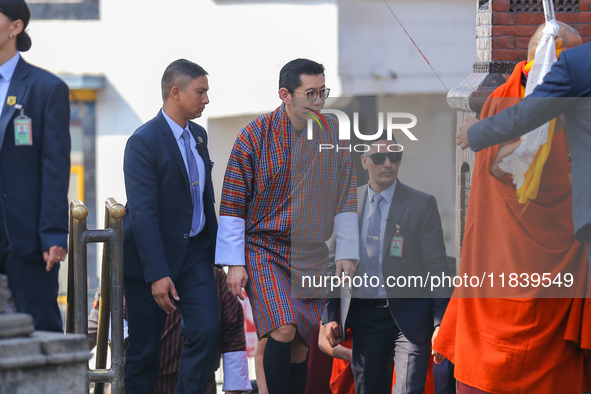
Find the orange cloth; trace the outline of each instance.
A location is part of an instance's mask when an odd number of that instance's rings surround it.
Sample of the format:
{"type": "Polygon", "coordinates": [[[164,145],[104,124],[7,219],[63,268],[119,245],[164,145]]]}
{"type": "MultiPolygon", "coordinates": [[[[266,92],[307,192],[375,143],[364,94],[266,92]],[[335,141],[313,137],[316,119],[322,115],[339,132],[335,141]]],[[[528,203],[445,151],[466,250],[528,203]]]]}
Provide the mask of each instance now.
{"type": "MultiPolygon", "coordinates": [[[[448,306],[434,348],[455,364],[455,377],[465,384],[490,393],[582,393],[585,376],[584,349],[591,349],[591,306],[589,298],[535,298],[543,288],[532,289],[526,293],[508,292],[508,273],[551,273],[551,279],[559,273],[572,272],[578,290],[586,287],[588,280],[588,269],[585,246],[575,240],[572,219],[571,187],[568,177],[570,170],[563,131],[555,134],[549,156],[544,169],[538,196],[525,210],[517,203],[515,190],[509,175],[499,178],[492,176],[490,169],[499,149],[498,145],[476,153],[461,258],[461,274],[478,275],[494,273],[496,287],[479,294],[466,292],[474,297],[485,295],[499,297],[533,297],[529,298],[461,298],[462,291],[456,290],[448,306]],[[497,292],[501,281],[497,276],[505,272],[505,293],[497,292]]],[[[482,110],[482,119],[520,101],[521,93],[522,64],[518,64],[508,81],[494,91],[482,110]],[[495,98],[508,97],[505,101],[495,98]]]]}
{"type": "MultiPolygon", "coordinates": [[[[330,381],[330,386],[333,394],[355,394],[354,376],[351,367],[351,362],[336,358],[334,357],[332,373],[330,381]]],[[[346,335],[347,340],[341,343],[341,345],[351,350],[352,346],[351,332],[349,328],[346,335]]]]}
{"type": "MultiPolygon", "coordinates": [[[[351,367],[351,362],[335,358],[333,361],[333,366],[330,384],[331,389],[333,394],[355,394],[354,376],[351,367]]],[[[433,360],[431,356],[425,386],[424,394],[434,394],[434,386],[432,372],[433,364],[433,360]]],[[[351,330],[347,329],[347,340],[341,343],[342,346],[351,349],[352,347],[352,339],[351,330]]],[[[395,371],[393,377],[392,388],[396,381],[395,371]]]]}

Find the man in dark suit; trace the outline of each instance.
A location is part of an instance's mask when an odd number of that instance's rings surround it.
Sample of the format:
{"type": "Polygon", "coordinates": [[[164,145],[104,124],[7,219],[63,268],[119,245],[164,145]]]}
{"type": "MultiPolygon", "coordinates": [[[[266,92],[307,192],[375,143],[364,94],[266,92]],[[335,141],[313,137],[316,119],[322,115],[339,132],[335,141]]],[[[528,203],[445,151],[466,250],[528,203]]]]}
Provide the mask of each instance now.
{"type": "Polygon", "coordinates": [[[448,301],[448,290],[441,288],[434,295],[420,287],[420,279],[414,285],[412,277],[426,279],[427,274],[441,276],[446,270],[446,256],[440,217],[434,197],[403,184],[397,178],[403,152],[388,152],[387,147],[395,148],[392,141],[380,140],[373,143],[370,150],[362,156],[362,165],[369,173],[369,184],[358,187],[358,210],[360,234],[360,258],[353,284],[357,286],[366,275],[363,286],[343,289],[342,298],[328,298],[323,319],[329,342],[333,347],[338,344],[346,328],[350,328],[353,335],[353,347],[352,366],[357,394],[391,393],[392,371],[393,360],[396,373],[396,383],[393,393],[423,393],[431,349],[431,339],[435,337],[448,301]]]}
{"type": "Polygon", "coordinates": [[[19,51],[27,51],[32,43],[25,30],[30,18],[28,6],[21,0],[0,0],[0,207],[3,211],[0,224],[0,273],[7,273],[14,302],[18,311],[33,315],[35,329],[62,332],[62,321],[57,302],[59,262],[66,257],[68,225],[68,213],[67,194],[69,183],[71,144],[69,130],[70,117],[69,92],[67,85],[53,74],[29,64],[20,57],[19,51]]]}
{"type": "Polygon", "coordinates": [[[139,128],[129,139],[125,150],[124,167],[128,213],[124,219],[124,286],[129,327],[129,345],[126,351],[125,380],[126,393],[149,393],[154,391],[159,371],[160,340],[163,332],[166,315],[178,307],[183,319],[181,334],[187,339],[183,348],[177,392],[204,393],[214,366],[219,345],[218,324],[219,309],[216,283],[212,268],[217,228],[210,160],[207,148],[207,132],[200,126],[188,120],[200,117],[209,100],[207,72],[195,63],[181,59],[170,64],[165,71],[162,80],[163,107],[156,117],[139,128]]]}
{"type": "MultiPolygon", "coordinates": [[[[573,213],[575,233],[578,241],[590,243],[591,239],[591,168],[591,73],[591,42],[564,51],[544,79],[543,83],[536,87],[532,94],[520,103],[482,121],[477,123],[476,119],[469,118],[467,123],[461,127],[457,135],[458,143],[464,149],[470,147],[476,152],[489,146],[505,142],[516,138],[563,114],[565,119],[567,134],[574,158],[572,163],[573,213]]],[[[588,247],[589,260],[591,263],[591,247],[588,247]]]]}

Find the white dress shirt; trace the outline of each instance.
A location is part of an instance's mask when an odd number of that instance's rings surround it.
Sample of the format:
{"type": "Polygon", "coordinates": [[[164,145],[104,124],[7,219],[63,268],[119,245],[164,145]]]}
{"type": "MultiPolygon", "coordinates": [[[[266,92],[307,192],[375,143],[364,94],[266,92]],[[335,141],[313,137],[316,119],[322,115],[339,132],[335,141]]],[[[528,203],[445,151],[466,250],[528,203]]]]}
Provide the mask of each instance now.
{"type": "Polygon", "coordinates": [[[162,110],[163,115],[170,127],[178,145],[188,175],[189,171],[185,145],[182,134],[186,127],[189,132],[190,144],[190,148],[196,160],[198,169],[199,179],[199,197],[201,200],[201,207],[199,228],[195,229],[192,228],[189,235],[192,237],[200,233],[204,227],[205,221],[203,195],[206,181],[205,167],[204,162],[196,148],[197,143],[193,135],[190,131],[187,123],[184,127],[179,125],[175,122],[162,110]]]}
{"type": "MultiPolygon", "coordinates": [[[[384,285],[384,280],[382,270],[384,239],[387,221],[388,216],[395,191],[397,180],[395,182],[379,194],[384,198],[380,201],[381,221],[380,227],[379,260],[379,269],[380,283],[378,287],[378,292],[375,298],[387,298],[386,289],[384,285]]],[[[365,252],[367,231],[368,233],[369,219],[376,208],[371,203],[376,194],[368,185],[363,214],[361,231],[360,236],[360,244],[361,254],[365,252]]],[[[355,288],[354,291],[362,291],[362,288],[355,288]]],[[[360,271],[359,275],[364,275],[360,271]]]]}
{"type": "Polygon", "coordinates": [[[19,51],[15,55],[1,66],[0,67],[0,116],[2,115],[4,104],[7,100],[7,95],[10,83],[15,71],[17,65],[20,58],[19,51]]]}

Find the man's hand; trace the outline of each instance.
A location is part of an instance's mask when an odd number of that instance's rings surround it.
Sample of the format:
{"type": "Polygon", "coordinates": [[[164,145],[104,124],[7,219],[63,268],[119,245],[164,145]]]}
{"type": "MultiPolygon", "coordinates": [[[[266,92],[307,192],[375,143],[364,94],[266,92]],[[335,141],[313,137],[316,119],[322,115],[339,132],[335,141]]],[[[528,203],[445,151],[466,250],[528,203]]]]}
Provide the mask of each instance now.
{"type": "Polygon", "coordinates": [[[324,327],[325,335],[328,342],[332,348],[336,347],[340,343],[342,339],[341,331],[338,322],[334,321],[327,323],[324,327]]]}
{"type": "Polygon", "coordinates": [[[465,119],[465,123],[459,127],[459,131],[456,135],[457,145],[460,145],[463,150],[469,148],[468,134],[467,133],[470,127],[478,122],[477,118],[469,117],[465,119]]]}
{"type": "Polygon", "coordinates": [[[432,339],[432,354],[434,357],[434,362],[435,364],[439,364],[445,360],[446,359],[444,356],[433,349],[433,346],[437,336],[438,335],[439,327],[436,327],[433,334],[432,339]]]}
{"type": "Polygon", "coordinates": [[[228,291],[242,300],[244,300],[244,297],[242,293],[242,288],[246,286],[248,280],[248,276],[246,272],[245,267],[241,265],[234,266],[230,266],[228,272],[227,279],[228,291]]]}
{"type": "Polygon", "coordinates": [[[170,277],[165,277],[155,281],[151,283],[151,287],[152,293],[155,300],[160,307],[168,314],[176,309],[175,305],[171,302],[169,294],[171,295],[175,301],[179,301],[180,299],[178,296],[175,286],[170,277]]]}
{"type": "Polygon", "coordinates": [[[341,271],[346,276],[348,276],[353,277],[355,273],[356,269],[355,260],[344,259],[342,260],[338,260],[336,263],[336,267],[335,276],[340,277],[341,277],[341,271]]]}
{"type": "Polygon", "coordinates": [[[57,246],[53,246],[43,253],[43,257],[46,264],[46,271],[50,271],[55,263],[62,261],[64,261],[67,253],[63,247],[57,246]]]}

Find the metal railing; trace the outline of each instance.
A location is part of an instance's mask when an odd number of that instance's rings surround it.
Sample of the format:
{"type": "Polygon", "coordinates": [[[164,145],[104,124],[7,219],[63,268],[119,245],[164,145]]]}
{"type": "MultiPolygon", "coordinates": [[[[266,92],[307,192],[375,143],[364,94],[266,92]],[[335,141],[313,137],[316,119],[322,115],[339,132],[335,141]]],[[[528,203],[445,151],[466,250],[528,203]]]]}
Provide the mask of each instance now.
{"type": "Polygon", "coordinates": [[[122,220],[126,212],[125,207],[110,197],[105,203],[105,230],[87,230],[86,220],[88,213],[87,207],[79,200],[72,201],[70,205],[70,251],[68,259],[68,280],[66,332],[88,334],[87,273],[87,243],[104,242],[101,282],[101,292],[97,340],[96,369],[87,371],[87,387],[95,382],[95,393],[102,393],[104,383],[111,383],[111,394],[124,394],[124,382],[123,295],[123,241],[122,220]],[[109,320],[111,324],[111,369],[106,369],[109,328],[109,320]]]}

